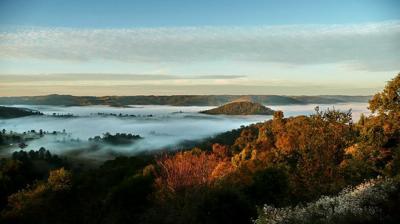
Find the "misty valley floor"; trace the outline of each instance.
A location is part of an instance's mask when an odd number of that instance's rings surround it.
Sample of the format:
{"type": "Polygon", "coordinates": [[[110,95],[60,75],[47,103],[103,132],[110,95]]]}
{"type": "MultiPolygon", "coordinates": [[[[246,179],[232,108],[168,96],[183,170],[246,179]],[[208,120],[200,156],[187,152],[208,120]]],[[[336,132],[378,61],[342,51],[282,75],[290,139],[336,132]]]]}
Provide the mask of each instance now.
{"type": "MultiPolygon", "coordinates": [[[[31,116],[19,118],[0,120],[0,128],[21,133],[32,130],[54,131],[61,132],[65,131],[68,135],[49,135],[29,142],[24,150],[36,150],[43,147],[53,153],[61,154],[76,153],[79,149],[91,147],[87,139],[96,136],[100,136],[105,133],[127,133],[138,134],[144,138],[132,144],[119,146],[105,144],[93,150],[86,150],[80,154],[90,158],[106,157],[110,154],[115,153],[125,155],[132,155],[142,151],[177,149],[182,148],[184,142],[195,141],[223,132],[238,128],[241,126],[264,121],[272,118],[272,116],[255,115],[243,116],[207,115],[197,112],[213,108],[208,106],[182,106],[134,105],[127,107],[89,106],[74,106],[70,107],[54,106],[13,105],[17,107],[22,107],[41,111],[46,116],[31,116]]],[[[314,113],[315,104],[295,105],[274,106],[270,107],[275,110],[282,110],[286,116],[308,115],[314,113]]],[[[320,105],[321,109],[332,108],[343,110],[353,109],[353,120],[358,120],[361,113],[367,113],[367,103],[345,103],[339,104],[320,105]]],[[[20,150],[17,144],[8,151],[4,153],[20,150]]]]}

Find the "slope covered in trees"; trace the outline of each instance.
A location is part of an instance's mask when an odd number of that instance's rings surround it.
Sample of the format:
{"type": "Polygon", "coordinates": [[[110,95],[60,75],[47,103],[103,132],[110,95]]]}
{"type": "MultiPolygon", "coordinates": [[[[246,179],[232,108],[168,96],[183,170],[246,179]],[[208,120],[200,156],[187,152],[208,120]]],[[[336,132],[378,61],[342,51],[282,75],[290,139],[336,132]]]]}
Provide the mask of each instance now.
{"type": "Polygon", "coordinates": [[[33,152],[28,154],[22,152],[11,158],[0,160],[0,188],[2,186],[1,223],[168,223],[254,223],[298,223],[398,223],[400,196],[400,114],[399,105],[400,75],[396,75],[383,90],[371,99],[369,107],[373,113],[369,116],[362,116],[358,123],[352,120],[350,111],[327,110],[321,112],[317,107],[314,115],[285,118],[282,112],[275,112],[273,119],[221,134],[185,151],[160,153],[155,155],[138,155],[134,157],[119,157],[106,162],[99,167],[88,169],[74,165],[74,161],[57,160],[42,150],[42,157],[33,152]],[[48,164],[35,176],[27,172],[39,164],[48,164]]]}
{"type": "Polygon", "coordinates": [[[41,115],[43,114],[38,111],[34,111],[29,109],[24,108],[8,107],[0,106],[0,118],[15,118],[27,116],[36,115],[41,115]]]}

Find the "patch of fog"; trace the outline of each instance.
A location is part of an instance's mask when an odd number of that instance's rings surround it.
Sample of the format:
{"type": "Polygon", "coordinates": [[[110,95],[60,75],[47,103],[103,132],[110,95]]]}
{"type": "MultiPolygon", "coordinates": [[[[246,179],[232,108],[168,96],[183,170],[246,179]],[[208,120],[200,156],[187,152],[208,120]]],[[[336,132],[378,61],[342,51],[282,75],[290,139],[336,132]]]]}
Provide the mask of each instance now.
{"type": "Polygon", "coordinates": [[[68,107],[50,106],[38,106],[14,105],[17,107],[23,107],[38,110],[47,115],[58,114],[67,114],[71,113],[77,117],[32,116],[5,120],[0,120],[0,127],[17,132],[22,132],[30,130],[35,130],[56,131],[61,132],[65,129],[67,133],[71,133],[69,137],[48,135],[41,139],[29,143],[26,150],[37,149],[42,146],[51,151],[57,153],[64,153],[79,148],[88,148],[90,144],[86,139],[108,132],[112,134],[119,133],[129,133],[138,134],[144,138],[129,146],[113,146],[105,145],[101,147],[101,150],[93,150],[103,152],[116,151],[122,153],[133,153],[147,150],[168,148],[182,141],[189,140],[198,140],[207,137],[245,125],[266,120],[271,118],[271,116],[216,116],[197,113],[200,111],[208,109],[212,107],[185,107],[163,106],[134,106],[127,108],[117,108],[105,106],[68,107]],[[130,116],[126,117],[97,115],[99,113],[110,114],[135,115],[136,117],[130,116]]]}
{"type": "Polygon", "coordinates": [[[350,103],[328,104],[317,104],[297,105],[293,105],[273,106],[269,107],[274,110],[282,110],[284,113],[285,117],[295,116],[302,115],[310,115],[314,113],[315,113],[315,107],[319,106],[320,110],[325,110],[329,108],[331,109],[334,108],[339,110],[344,111],[351,109],[352,109],[352,113],[353,121],[356,122],[358,121],[362,113],[366,115],[370,114],[370,112],[367,107],[369,103],[362,103],[356,102],[358,103],[350,103]]]}
{"type": "MultiPolygon", "coordinates": [[[[47,135],[42,138],[28,143],[26,150],[36,150],[40,147],[44,147],[52,152],[59,154],[64,153],[68,154],[73,153],[93,158],[108,154],[118,153],[123,154],[132,154],[143,151],[157,149],[168,149],[185,140],[198,140],[226,131],[238,128],[242,125],[246,125],[271,119],[272,116],[232,116],[199,114],[199,111],[206,110],[213,107],[189,106],[141,106],[133,105],[127,108],[120,108],[104,106],[65,107],[59,106],[39,106],[13,105],[17,107],[23,107],[38,110],[49,116],[32,116],[12,119],[0,120],[0,128],[17,132],[32,130],[56,131],[61,132],[65,129],[68,135],[47,135]],[[94,145],[88,142],[88,138],[100,135],[107,132],[112,134],[119,133],[127,133],[138,134],[144,138],[128,146],[94,145]],[[71,113],[76,117],[58,117],[50,116],[54,113],[59,114],[67,114],[71,113]],[[98,113],[107,114],[116,114],[117,116],[98,115],[98,113]],[[136,116],[118,116],[119,114],[136,116]]],[[[287,106],[273,106],[272,109],[284,111],[286,117],[312,114],[316,105],[289,105],[287,106]]],[[[333,106],[337,109],[344,110],[352,108],[354,119],[357,120],[361,113],[367,113],[366,103],[354,103],[350,104],[320,105],[321,110],[333,106]]],[[[19,150],[17,147],[12,150],[19,150]]]]}
{"type": "Polygon", "coordinates": [[[189,113],[196,113],[200,111],[209,109],[214,108],[209,106],[179,106],[157,105],[130,105],[126,107],[115,107],[96,105],[98,106],[73,106],[67,107],[59,106],[37,105],[12,105],[15,107],[22,107],[41,111],[43,113],[48,115],[52,115],[53,113],[62,114],[66,114],[71,113],[77,116],[90,116],[95,115],[99,113],[110,114],[121,114],[119,113],[130,115],[145,116],[150,114],[160,116],[165,115],[189,113]]]}

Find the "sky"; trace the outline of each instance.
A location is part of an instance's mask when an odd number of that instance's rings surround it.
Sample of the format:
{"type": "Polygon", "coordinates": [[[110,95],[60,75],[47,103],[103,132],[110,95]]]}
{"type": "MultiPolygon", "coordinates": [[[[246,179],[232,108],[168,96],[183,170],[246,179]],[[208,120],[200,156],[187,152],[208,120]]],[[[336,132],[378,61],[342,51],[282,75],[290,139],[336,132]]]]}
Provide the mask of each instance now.
{"type": "Polygon", "coordinates": [[[379,90],[400,71],[400,1],[394,0],[274,0],[252,0],[204,0],[200,1],[156,0],[137,1],[71,0],[0,0],[0,96],[13,96],[59,94],[86,95],[164,95],[187,94],[259,94],[304,95],[336,94],[349,95],[370,95],[379,90]]]}

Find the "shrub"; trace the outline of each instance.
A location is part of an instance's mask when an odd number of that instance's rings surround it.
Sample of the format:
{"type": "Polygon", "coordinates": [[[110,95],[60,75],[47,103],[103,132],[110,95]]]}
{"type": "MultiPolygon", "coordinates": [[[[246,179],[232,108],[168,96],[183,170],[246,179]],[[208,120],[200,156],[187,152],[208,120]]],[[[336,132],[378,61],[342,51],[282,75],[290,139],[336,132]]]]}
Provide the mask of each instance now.
{"type": "Polygon", "coordinates": [[[259,217],[254,223],[261,224],[308,223],[377,223],[386,221],[388,211],[392,211],[389,205],[395,206],[394,200],[398,200],[400,183],[399,178],[377,178],[365,182],[355,187],[349,187],[344,189],[336,196],[324,196],[314,202],[304,205],[300,205],[293,207],[276,208],[272,206],[265,205],[259,217]]]}

